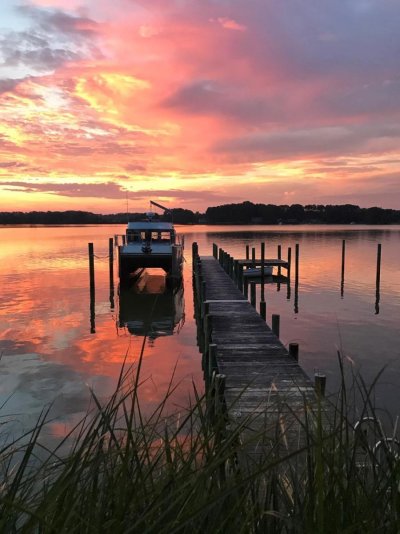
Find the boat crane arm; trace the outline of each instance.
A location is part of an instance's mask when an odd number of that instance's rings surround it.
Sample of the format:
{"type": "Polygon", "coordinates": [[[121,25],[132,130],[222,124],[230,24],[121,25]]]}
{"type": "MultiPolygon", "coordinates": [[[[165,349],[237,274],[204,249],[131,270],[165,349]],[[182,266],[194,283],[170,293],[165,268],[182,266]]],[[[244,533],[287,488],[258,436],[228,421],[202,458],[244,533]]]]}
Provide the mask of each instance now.
{"type": "Polygon", "coordinates": [[[171,209],[165,207],[158,203],[151,200],[150,199],[150,204],[158,207],[162,209],[167,213],[171,213],[171,209]]]}

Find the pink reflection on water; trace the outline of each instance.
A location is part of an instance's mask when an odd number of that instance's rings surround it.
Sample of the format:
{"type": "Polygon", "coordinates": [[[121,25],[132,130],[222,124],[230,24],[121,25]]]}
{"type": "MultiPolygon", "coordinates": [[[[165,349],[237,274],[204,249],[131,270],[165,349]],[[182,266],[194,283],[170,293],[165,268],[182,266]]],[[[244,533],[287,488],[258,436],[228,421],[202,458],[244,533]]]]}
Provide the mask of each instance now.
{"type": "MultiPolygon", "coordinates": [[[[40,406],[55,399],[54,412],[66,427],[86,410],[90,396],[89,387],[93,388],[103,400],[112,393],[118,380],[122,363],[138,364],[144,336],[139,334],[147,303],[127,294],[128,313],[121,325],[116,262],[114,268],[114,308],[111,307],[108,265],[108,238],[122,232],[124,227],[102,227],[0,228],[0,278],[2,286],[0,297],[0,349],[7,364],[7,375],[14,380],[3,381],[0,387],[1,400],[15,392],[10,409],[17,413],[37,414],[40,406]],[[91,333],[87,243],[94,242],[96,294],[94,311],[95,333],[91,333]]],[[[147,337],[143,355],[141,396],[143,405],[151,409],[163,398],[175,368],[175,383],[181,383],[171,401],[172,405],[185,405],[194,381],[200,390],[203,380],[194,324],[191,279],[191,242],[197,240],[201,254],[211,255],[214,241],[236,257],[244,257],[246,244],[259,248],[261,240],[266,243],[267,256],[276,257],[278,243],[282,245],[282,257],[286,257],[287,247],[291,246],[293,263],[295,243],[300,242],[300,265],[298,313],[294,311],[294,286],[289,300],[284,286],[278,293],[276,284],[267,286],[266,293],[268,322],[273,312],[281,314],[281,336],[284,343],[299,341],[301,364],[310,375],[316,367],[327,372],[332,384],[337,368],[337,347],[370,375],[394,356],[393,347],[400,345],[398,324],[400,287],[398,260],[400,249],[399,230],[372,229],[294,227],[290,228],[270,227],[179,227],[186,235],[186,258],[184,274],[184,322],[171,336],[158,322],[152,336],[147,337]],[[376,288],[376,246],[382,241],[382,261],[379,315],[375,311],[376,288]],[[343,293],[341,295],[341,240],[346,238],[346,257],[343,293]]],[[[140,293],[138,297],[155,294],[163,289],[161,278],[154,278],[153,290],[140,293]]],[[[390,379],[400,384],[400,371],[391,366],[390,379]]],[[[169,307],[167,298],[157,319],[164,319],[169,307]]],[[[388,397],[392,402],[395,393],[388,397]]]]}

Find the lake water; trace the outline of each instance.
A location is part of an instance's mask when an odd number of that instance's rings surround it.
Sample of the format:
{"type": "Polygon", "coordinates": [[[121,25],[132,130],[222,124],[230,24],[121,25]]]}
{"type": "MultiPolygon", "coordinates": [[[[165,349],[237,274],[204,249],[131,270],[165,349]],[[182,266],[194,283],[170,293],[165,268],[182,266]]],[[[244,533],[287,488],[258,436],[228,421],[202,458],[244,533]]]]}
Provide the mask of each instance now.
{"type": "Polygon", "coordinates": [[[348,365],[361,372],[366,381],[371,381],[382,367],[386,368],[376,392],[376,403],[394,415],[399,414],[400,386],[400,227],[328,226],[249,226],[243,227],[189,226],[176,228],[185,235],[186,246],[183,290],[171,294],[162,293],[163,277],[154,276],[135,294],[130,292],[118,295],[117,265],[114,266],[115,295],[110,294],[108,258],[108,238],[125,231],[122,225],[107,226],[0,228],[0,324],[0,370],[0,422],[11,421],[8,427],[13,435],[34,423],[42,409],[52,403],[51,414],[55,421],[46,429],[50,436],[62,436],[88,409],[90,387],[103,399],[114,390],[124,358],[129,364],[137,361],[142,349],[144,328],[150,325],[150,332],[145,341],[141,393],[142,404],[151,409],[163,397],[175,368],[174,383],[180,383],[172,402],[178,407],[186,404],[193,382],[202,389],[201,359],[196,343],[191,274],[191,243],[196,240],[201,254],[211,255],[214,242],[235,257],[244,257],[246,244],[259,250],[260,241],[266,242],[266,257],[276,257],[277,245],[281,245],[284,259],[288,248],[300,244],[300,277],[297,303],[293,287],[289,299],[286,286],[266,285],[267,322],[274,312],[281,315],[281,338],[283,343],[298,342],[300,346],[300,364],[312,378],[315,368],[326,374],[328,389],[333,390],[339,386],[337,352],[341,351],[348,365]],[[87,242],[94,242],[96,294],[94,318],[90,312],[87,242]],[[376,260],[378,243],[382,243],[382,266],[379,300],[376,293],[376,260]],[[346,262],[344,284],[341,284],[341,246],[346,239],[346,262]]]}

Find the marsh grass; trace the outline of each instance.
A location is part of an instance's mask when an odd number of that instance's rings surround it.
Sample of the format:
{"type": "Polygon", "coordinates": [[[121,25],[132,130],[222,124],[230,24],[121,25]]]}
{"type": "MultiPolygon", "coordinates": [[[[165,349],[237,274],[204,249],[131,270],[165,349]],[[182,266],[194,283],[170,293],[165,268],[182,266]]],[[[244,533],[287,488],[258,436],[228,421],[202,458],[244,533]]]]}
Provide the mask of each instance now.
{"type": "MultiPolygon", "coordinates": [[[[310,405],[305,403],[303,416],[295,416],[304,438],[294,450],[280,447],[265,447],[256,459],[246,459],[247,442],[243,430],[251,425],[251,416],[228,424],[222,409],[210,420],[210,398],[199,394],[195,387],[187,408],[168,415],[165,409],[175,389],[173,376],[164,399],[152,413],[144,417],[140,404],[140,361],[135,368],[123,367],[115,392],[104,405],[92,391],[93,410],[66,436],[55,450],[46,450],[41,438],[49,413],[43,412],[34,429],[1,449],[0,532],[81,533],[137,533],[303,533],[355,533],[400,532],[400,464],[395,436],[385,434],[375,415],[372,399],[375,383],[368,387],[359,376],[353,376],[352,387],[346,386],[344,378],[339,393],[332,398],[310,405]],[[357,410],[354,402],[356,397],[363,401],[357,410]]],[[[270,444],[273,429],[265,427],[252,440],[270,444]]]]}

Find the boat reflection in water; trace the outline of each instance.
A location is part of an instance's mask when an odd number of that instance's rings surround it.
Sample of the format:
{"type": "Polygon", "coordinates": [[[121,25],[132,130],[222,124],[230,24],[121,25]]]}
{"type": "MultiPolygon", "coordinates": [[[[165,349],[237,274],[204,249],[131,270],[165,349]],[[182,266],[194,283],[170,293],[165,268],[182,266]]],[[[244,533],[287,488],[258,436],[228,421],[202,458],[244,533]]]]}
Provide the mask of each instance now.
{"type": "Polygon", "coordinates": [[[119,296],[119,309],[118,324],[119,328],[127,328],[130,333],[137,336],[148,336],[150,342],[161,336],[169,336],[180,331],[184,321],[184,288],[182,278],[175,285],[168,282],[164,273],[160,274],[158,269],[150,270],[146,269],[135,283],[128,287],[120,285],[119,296]]]}

